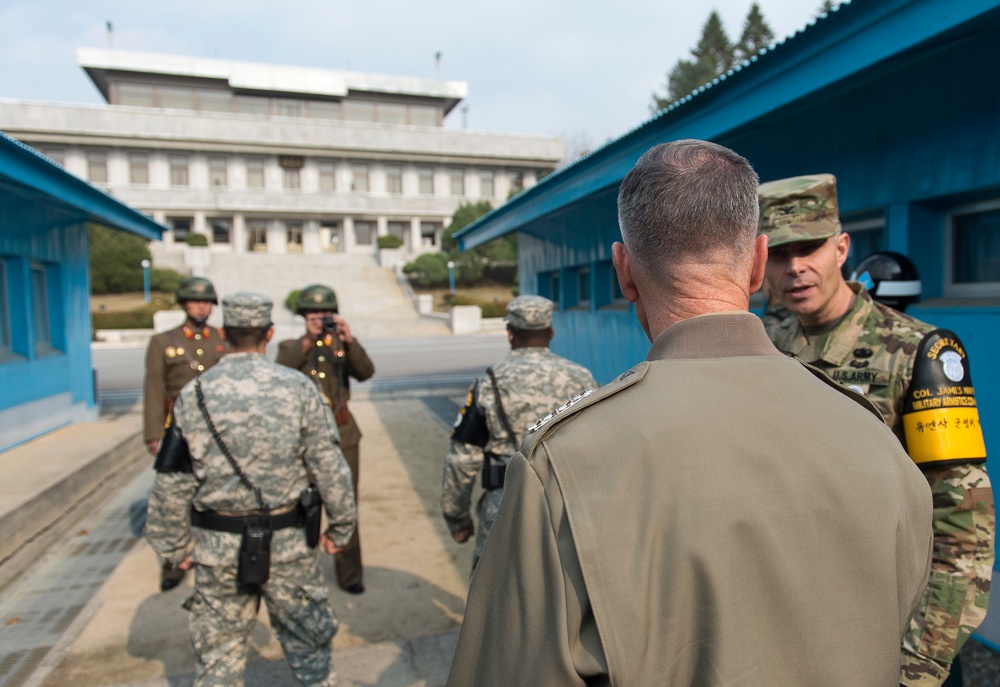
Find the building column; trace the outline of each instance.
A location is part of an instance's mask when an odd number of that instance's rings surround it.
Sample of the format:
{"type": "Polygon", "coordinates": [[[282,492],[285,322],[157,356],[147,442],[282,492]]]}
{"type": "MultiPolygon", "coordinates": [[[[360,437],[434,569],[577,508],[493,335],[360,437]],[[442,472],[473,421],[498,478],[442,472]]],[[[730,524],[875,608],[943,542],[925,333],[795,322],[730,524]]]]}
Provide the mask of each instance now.
{"type": "Polygon", "coordinates": [[[421,223],[419,218],[411,218],[410,223],[410,252],[415,255],[423,252],[421,229],[421,223]]]}
{"type": "Polygon", "coordinates": [[[379,215],[376,219],[376,235],[373,239],[373,245],[377,246],[377,237],[383,236],[388,233],[388,229],[387,224],[388,224],[387,217],[379,215]]]}
{"type": "Polygon", "coordinates": [[[196,211],[193,213],[192,232],[208,235],[206,213],[203,211],[196,211]]]}
{"type": "Polygon", "coordinates": [[[230,238],[232,250],[233,253],[239,254],[243,254],[247,252],[247,246],[248,242],[245,218],[242,213],[234,213],[232,220],[232,234],[230,238]]]}
{"type": "Polygon", "coordinates": [[[353,217],[345,216],[342,221],[342,243],[340,250],[345,253],[351,253],[355,251],[356,247],[356,237],[354,231],[354,221],[353,217]]]}
{"type": "Polygon", "coordinates": [[[322,239],[320,235],[320,226],[318,220],[305,220],[303,224],[302,253],[306,254],[318,254],[322,252],[322,239]]]}
{"type": "Polygon", "coordinates": [[[283,222],[279,220],[270,220],[267,225],[267,253],[283,254],[287,253],[287,236],[286,229],[283,222]]]}

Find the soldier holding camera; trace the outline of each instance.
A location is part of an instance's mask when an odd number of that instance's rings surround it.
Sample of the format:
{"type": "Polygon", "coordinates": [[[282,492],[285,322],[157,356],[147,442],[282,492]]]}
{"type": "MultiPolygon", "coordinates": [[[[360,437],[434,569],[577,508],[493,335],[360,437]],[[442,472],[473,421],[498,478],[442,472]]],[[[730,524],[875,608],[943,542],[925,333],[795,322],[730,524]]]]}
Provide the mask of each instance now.
{"type": "MultiPolygon", "coordinates": [[[[333,411],[340,434],[340,445],[352,473],[354,493],[356,500],[360,474],[359,455],[360,430],[348,407],[350,392],[350,377],[363,382],[374,374],[374,365],[363,347],[354,337],[348,324],[339,314],[335,292],[325,285],[313,284],[302,289],[296,300],[296,312],[304,317],[306,322],[306,333],[301,337],[280,342],[277,363],[302,371],[311,378],[333,411]]],[[[358,529],[346,548],[336,556],[336,569],[339,587],[356,595],[364,591],[360,535],[358,529]]]]}

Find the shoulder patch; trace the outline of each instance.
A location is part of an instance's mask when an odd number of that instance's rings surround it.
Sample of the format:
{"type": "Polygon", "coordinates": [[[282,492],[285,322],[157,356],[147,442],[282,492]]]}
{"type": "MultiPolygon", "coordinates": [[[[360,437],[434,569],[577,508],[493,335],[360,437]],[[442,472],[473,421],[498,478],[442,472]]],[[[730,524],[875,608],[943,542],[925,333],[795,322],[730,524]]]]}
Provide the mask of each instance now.
{"type": "Polygon", "coordinates": [[[643,362],[618,376],[615,380],[597,390],[588,390],[570,400],[541,419],[529,428],[528,432],[520,447],[520,452],[527,458],[539,440],[550,432],[564,420],[638,382],[643,378],[649,367],[649,362],[643,362]]]}
{"type": "Polygon", "coordinates": [[[870,412],[884,424],[885,420],[875,405],[869,401],[866,397],[854,390],[845,386],[831,378],[827,374],[815,367],[801,360],[795,359],[798,362],[812,374],[829,386],[835,389],[856,402],[870,412]]]}

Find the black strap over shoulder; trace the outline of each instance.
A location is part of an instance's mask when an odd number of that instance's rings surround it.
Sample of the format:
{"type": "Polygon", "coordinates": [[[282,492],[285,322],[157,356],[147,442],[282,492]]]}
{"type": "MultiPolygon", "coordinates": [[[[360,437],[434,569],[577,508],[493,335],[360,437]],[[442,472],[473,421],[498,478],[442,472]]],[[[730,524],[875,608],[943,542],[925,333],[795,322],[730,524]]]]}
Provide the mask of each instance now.
{"type": "Polygon", "coordinates": [[[479,411],[477,402],[478,394],[478,383],[474,383],[470,388],[467,395],[466,403],[460,411],[452,432],[451,441],[477,446],[481,448],[485,447],[489,438],[489,433],[485,416],[479,411]]]}
{"type": "Polygon", "coordinates": [[[154,463],[154,471],[165,473],[193,473],[192,461],[187,441],[176,428],[173,418],[172,410],[167,417],[165,428],[154,463]]]}

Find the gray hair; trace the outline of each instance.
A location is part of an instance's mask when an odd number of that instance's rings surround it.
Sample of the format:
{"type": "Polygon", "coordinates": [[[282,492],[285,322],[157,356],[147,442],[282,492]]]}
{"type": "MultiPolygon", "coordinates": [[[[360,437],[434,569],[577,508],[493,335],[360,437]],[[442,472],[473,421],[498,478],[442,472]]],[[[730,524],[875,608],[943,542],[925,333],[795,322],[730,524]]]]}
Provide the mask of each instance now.
{"type": "Polygon", "coordinates": [[[657,145],[642,156],[621,183],[618,198],[618,214],[623,240],[634,260],[648,273],[658,274],[676,258],[694,258],[720,253],[738,259],[749,255],[758,231],[759,206],[758,197],[759,177],[746,159],[729,149],[711,142],[688,139],[657,145]]]}

